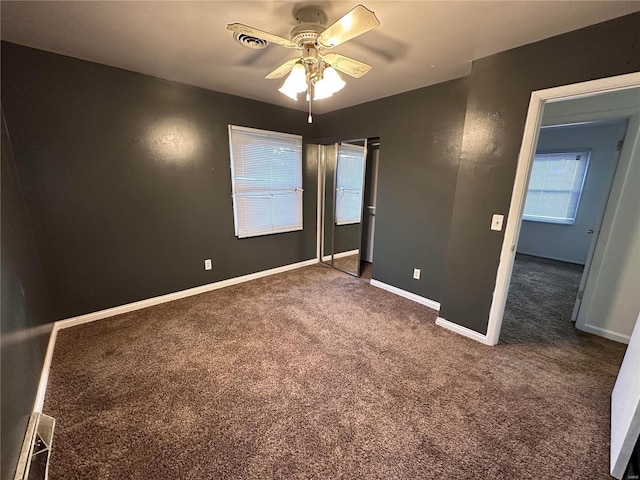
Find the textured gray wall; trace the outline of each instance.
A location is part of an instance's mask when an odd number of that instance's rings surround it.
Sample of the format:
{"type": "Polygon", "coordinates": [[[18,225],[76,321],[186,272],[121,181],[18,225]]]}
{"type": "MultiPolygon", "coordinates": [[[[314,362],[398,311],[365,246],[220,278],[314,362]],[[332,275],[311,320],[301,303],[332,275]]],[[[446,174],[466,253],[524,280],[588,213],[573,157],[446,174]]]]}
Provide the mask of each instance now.
{"type": "Polygon", "coordinates": [[[1,143],[1,239],[1,312],[0,358],[1,374],[1,463],[0,478],[13,478],[29,417],[33,407],[51,328],[51,316],[48,296],[25,204],[22,195],[3,117],[1,143]]]}
{"type": "Polygon", "coordinates": [[[46,279],[54,303],[56,320],[74,316],[292,263],[316,257],[316,217],[317,163],[304,161],[304,231],[237,240],[234,234],[227,124],[231,124],[305,135],[310,131],[302,112],[169,82],[122,70],[11,44],[2,43],[2,102],[14,147],[14,152],[46,279]],[[213,258],[213,271],[204,271],[204,258],[213,258]]]}

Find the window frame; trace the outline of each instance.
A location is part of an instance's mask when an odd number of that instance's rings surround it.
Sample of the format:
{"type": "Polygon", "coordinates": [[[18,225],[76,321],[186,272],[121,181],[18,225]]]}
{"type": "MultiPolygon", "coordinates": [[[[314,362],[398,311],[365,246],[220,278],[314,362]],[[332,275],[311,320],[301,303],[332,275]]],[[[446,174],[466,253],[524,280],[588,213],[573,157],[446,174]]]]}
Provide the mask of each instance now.
{"type": "MultiPolygon", "coordinates": [[[[303,137],[300,135],[228,124],[229,140],[229,161],[231,174],[232,194],[232,203],[234,222],[234,234],[239,239],[299,231],[303,230],[303,215],[304,211],[303,204],[303,137]],[[238,167],[234,154],[234,132],[241,132],[278,138],[282,140],[289,139],[296,143],[293,149],[297,151],[296,166],[296,186],[281,188],[269,188],[270,195],[273,199],[274,192],[280,192],[285,191],[295,193],[296,197],[296,223],[287,225],[281,228],[252,228],[248,225],[241,225],[239,210],[239,198],[247,198],[251,197],[248,190],[242,191],[238,186],[236,171],[238,167]]],[[[254,195],[255,199],[260,195],[254,195]]]]}
{"type": "MultiPolygon", "coordinates": [[[[532,160],[529,175],[522,218],[525,221],[569,226],[574,225],[577,220],[583,193],[589,169],[591,153],[591,149],[582,147],[581,148],[559,149],[547,149],[540,151],[536,151],[532,160]],[[558,217],[547,215],[536,215],[526,214],[527,200],[531,192],[531,183],[534,166],[538,156],[563,155],[570,155],[568,154],[584,156],[584,169],[581,181],[578,189],[576,189],[577,193],[577,197],[575,200],[575,209],[572,216],[558,217]]],[[[559,192],[567,193],[572,196],[574,189],[555,191],[559,192]]],[[[555,190],[546,189],[535,189],[534,192],[550,192],[555,190]]]]}

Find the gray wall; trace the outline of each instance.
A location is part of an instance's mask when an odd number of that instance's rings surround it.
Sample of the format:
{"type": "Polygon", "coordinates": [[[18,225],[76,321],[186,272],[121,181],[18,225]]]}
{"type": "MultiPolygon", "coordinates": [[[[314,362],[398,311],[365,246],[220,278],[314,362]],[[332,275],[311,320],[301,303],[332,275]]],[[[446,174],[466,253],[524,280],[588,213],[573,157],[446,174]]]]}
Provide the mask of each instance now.
{"type": "Polygon", "coordinates": [[[2,42],[2,102],[13,143],[17,166],[57,319],[66,318],[316,257],[316,220],[317,164],[304,158],[304,231],[237,240],[234,235],[227,124],[232,124],[309,136],[310,129],[302,112],[165,81],[127,71],[2,42]],[[204,271],[204,258],[213,258],[213,271],[204,271]]]}
{"type": "Polygon", "coordinates": [[[537,148],[537,152],[546,152],[590,149],[591,153],[586,177],[575,222],[573,225],[566,225],[529,221],[523,220],[517,248],[517,252],[584,265],[593,236],[588,234],[587,230],[596,228],[597,223],[603,212],[615,171],[619,152],[616,149],[618,141],[624,138],[626,127],[626,121],[591,125],[581,125],[565,127],[544,128],[540,132],[537,148]]]}
{"type": "Polygon", "coordinates": [[[29,417],[33,408],[39,380],[51,328],[51,316],[48,296],[31,227],[11,151],[11,145],[6,130],[3,115],[1,143],[1,215],[2,223],[0,244],[1,274],[0,346],[1,384],[1,462],[0,477],[9,479],[13,477],[29,417]]]}
{"type": "Polygon", "coordinates": [[[462,152],[456,180],[455,198],[450,216],[451,228],[449,233],[441,312],[443,318],[483,334],[486,332],[504,232],[490,231],[491,214],[498,213],[507,215],[531,92],[552,87],[634,72],[640,70],[640,14],[633,14],[494,55],[473,62],[465,124],[462,152]]]}

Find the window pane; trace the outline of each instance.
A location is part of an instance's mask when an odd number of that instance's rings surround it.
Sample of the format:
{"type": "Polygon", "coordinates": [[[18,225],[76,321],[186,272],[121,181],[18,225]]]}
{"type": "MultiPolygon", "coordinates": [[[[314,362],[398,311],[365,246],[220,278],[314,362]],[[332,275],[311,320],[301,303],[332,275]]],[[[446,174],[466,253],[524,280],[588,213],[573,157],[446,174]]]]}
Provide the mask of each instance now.
{"type": "Polygon", "coordinates": [[[243,234],[239,237],[245,237],[290,231],[299,229],[299,219],[302,213],[302,200],[301,191],[281,194],[267,195],[245,194],[237,195],[235,201],[238,218],[243,234]]]}
{"type": "Polygon", "coordinates": [[[230,143],[234,215],[236,235],[240,238],[302,229],[302,140],[300,136],[230,126],[230,143]]]}
{"type": "Polygon", "coordinates": [[[364,185],[364,172],[366,156],[366,152],[363,146],[344,144],[340,144],[338,151],[338,158],[336,178],[336,224],[339,225],[358,223],[361,221],[362,202],[362,197],[364,185]]]}
{"type": "Polygon", "coordinates": [[[527,220],[557,223],[573,224],[576,217],[580,198],[588,166],[589,151],[536,154],[532,168],[525,205],[523,218],[527,220]]]}

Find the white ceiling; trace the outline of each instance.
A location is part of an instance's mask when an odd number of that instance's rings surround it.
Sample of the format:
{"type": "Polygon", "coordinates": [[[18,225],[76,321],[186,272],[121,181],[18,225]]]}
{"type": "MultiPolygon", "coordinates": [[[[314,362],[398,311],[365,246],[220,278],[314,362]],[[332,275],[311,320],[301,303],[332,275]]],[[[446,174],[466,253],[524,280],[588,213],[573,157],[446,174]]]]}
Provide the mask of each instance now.
{"type": "Polygon", "coordinates": [[[640,88],[630,88],[621,90],[601,93],[573,99],[548,102],[544,107],[544,114],[542,120],[542,126],[554,126],[585,122],[594,122],[620,120],[640,113],[640,88]]]}
{"type": "Polygon", "coordinates": [[[319,5],[325,10],[330,24],[359,3],[374,11],[381,22],[379,27],[333,50],[373,65],[373,69],[360,79],[345,78],[348,86],[333,97],[316,103],[313,110],[323,113],[470,74],[471,60],[640,10],[639,1],[372,1],[357,2],[345,1],[292,2],[274,1],[174,1],[170,2],[136,1],[33,2],[29,1],[1,1],[1,36],[3,40],[114,66],[209,89],[303,110],[307,107],[302,101],[294,102],[277,91],[281,81],[263,79],[271,70],[295,55],[294,51],[272,44],[264,50],[251,50],[236,43],[226,27],[227,23],[240,22],[287,38],[295,22],[292,12],[302,4],[319,5]]]}

